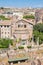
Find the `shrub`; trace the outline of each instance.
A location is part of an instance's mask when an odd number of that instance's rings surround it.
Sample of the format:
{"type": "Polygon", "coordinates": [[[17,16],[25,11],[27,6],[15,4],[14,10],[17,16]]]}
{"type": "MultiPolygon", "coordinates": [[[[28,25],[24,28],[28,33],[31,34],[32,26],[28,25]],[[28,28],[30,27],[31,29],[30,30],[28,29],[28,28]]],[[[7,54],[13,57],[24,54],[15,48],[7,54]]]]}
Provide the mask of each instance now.
{"type": "Polygon", "coordinates": [[[23,18],[28,19],[28,18],[33,19],[34,19],[36,18],[32,15],[25,15],[27,16],[23,16],[23,18]]]}
{"type": "Polygon", "coordinates": [[[20,49],[24,49],[24,47],[22,46],[17,47],[20,49]]]}
{"type": "Polygon", "coordinates": [[[14,48],[14,50],[17,50],[17,48],[14,48]]]}
{"type": "Polygon", "coordinates": [[[27,46],[27,48],[31,48],[31,46],[27,46]]]}
{"type": "Polygon", "coordinates": [[[13,44],[13,40],[9,39],[0,39],[0,48],[8,48],[10,43],[12,46],[13,44]]]}

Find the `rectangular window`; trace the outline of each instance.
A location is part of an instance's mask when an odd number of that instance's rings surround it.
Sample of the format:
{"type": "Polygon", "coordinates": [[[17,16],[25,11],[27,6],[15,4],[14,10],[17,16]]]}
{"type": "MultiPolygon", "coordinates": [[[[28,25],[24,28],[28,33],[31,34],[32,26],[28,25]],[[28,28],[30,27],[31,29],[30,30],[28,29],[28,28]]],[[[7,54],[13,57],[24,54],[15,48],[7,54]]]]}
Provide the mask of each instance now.
{"type": "Polygon", "coordinates": [[[9,35],[9,32],[8,33],[9,35]]]}
{"type": "Polygon", "coordinates": [[[2,33],[3,35],[3,32],[2,33]]]}
{"type": "Polygon", "coordinates": [[[18,25],[18,29],[20,26],[21,25],[18,25]]]}
{"type": "Polygon", "coordinates": [[[6,32],[5,33],[6,35],[6,32]]]}
{"type": "Polygon", "coordinates": [[[9,39],[9,34],[8,37],[9,39]]]}

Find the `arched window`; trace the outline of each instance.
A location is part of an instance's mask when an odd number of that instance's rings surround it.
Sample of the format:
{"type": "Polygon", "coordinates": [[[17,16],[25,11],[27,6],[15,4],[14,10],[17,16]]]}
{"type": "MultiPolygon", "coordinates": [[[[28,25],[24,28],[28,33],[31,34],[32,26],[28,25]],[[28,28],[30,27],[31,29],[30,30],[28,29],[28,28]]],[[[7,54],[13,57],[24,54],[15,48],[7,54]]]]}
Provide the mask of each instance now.
{"type": "Polygon", "coordinates": [[[26,25],[24,25],[24,28],[26,28],[26,25]]]}

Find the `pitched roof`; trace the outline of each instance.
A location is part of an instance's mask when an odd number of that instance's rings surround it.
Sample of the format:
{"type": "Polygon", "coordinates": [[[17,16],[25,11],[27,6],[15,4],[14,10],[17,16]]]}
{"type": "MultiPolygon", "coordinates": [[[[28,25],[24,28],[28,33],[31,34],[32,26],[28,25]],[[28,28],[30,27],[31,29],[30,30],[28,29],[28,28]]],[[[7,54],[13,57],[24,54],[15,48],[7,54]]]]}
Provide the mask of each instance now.
{"type": "Polygon", "coordinates": [[[5,21],[0,21],[0,25],[11,25],[11,20],[3,20],[5,21]]]}
{"type": "Polygon", "coordinates": [[[32,25],[34,25],[34,20],[30,19],[29,20],[25,19],[20,19],[22,20],[16,20],[16,22],[23,21],[24,21],[32,25]]]}
{"type": "Polygon", "coordinates": [[[10,25],[15,22],[15,23],[21,21],[21,20],[26,22],[32,25],[34,25],[34,20],[30,20],[29,18],[29,20],[23,19],[19,20],[2,20],[0,21],[0,25],[10,25]]]}

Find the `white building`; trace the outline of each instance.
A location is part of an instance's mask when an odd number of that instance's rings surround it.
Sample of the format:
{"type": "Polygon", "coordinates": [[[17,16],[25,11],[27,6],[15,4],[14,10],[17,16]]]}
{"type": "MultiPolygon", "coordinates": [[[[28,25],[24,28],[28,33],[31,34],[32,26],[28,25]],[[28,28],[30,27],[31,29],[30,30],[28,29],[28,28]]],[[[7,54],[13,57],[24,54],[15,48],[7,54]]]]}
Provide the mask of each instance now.
{"type": "Polygon", "coordinates": [[[18,16],[18,20],[19,19],[23,18],[23,13],[21,12],[15,12],[14,11],[13,16],[15,15],[18,16]]]}
{"type": "Polygon", "coordinates": [[[9,21],[1,21],[0,24],[0,37],[3,38],[11,38],[11,22],[9,21]]]}

